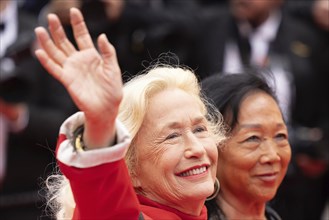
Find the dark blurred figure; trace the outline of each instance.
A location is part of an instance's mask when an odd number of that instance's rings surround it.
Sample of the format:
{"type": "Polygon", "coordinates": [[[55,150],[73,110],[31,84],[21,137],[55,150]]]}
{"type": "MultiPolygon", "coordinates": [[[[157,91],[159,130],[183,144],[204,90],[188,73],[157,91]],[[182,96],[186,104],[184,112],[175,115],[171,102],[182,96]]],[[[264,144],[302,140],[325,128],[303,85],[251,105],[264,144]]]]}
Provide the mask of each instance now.
{"type": "Polygon", "coordinates": [[[43,181],[53,169],[54,158],[53,153],[56,143],[58,129],[63,120],[77,110],[64,88],[45,71],[34,57],[33,51],[35,46],[34,41],[34,28],[37,24],[35,17],[20,8],[17,1],[0,1],[0,22],[1,26],[0,35],[1,52],[0,59],[1,64],[0,75],[0,216],[1,220],[24,219],[48,219],[44,212],[45,201],[41,190],[43,181]]]}
{"type": "Polygon", "coordinates": [[[21,0],[20,2],[19,0],[20,7],[26,12],[32,15],[38,16],[43,7],[51,0],[21,0]]]}
{"type": "MultiPolygon", "coordinates": [[[[49,11],[58,14],[64,24],[68,22],[68,9],[73,6],[80,8],[83,13],[91,34],[94,39],[101,33],[105,33],[108,37],[111,43],[116,47],[118,58],[123,74],[124,81],[128,79],[146,67],[162,53],[175,53],[180,60],[184,60],[188,56],[186,49],[190,44],[196,32],[194,25],[197,25],[198,20],[201,16],[198,14],[200,5],[199,0],[180,1],[174,0],[128,0],[124,1],[110,0],[99,0],[93,1],[89,0],[77,1],[68,1],[64,4],[59,0],[51,0],[47,10],[43,11],[44,17],[49,11]]],[[[74,38],[70,37],[71,41],[74,38]]]]}
{"type": "Polygon", "coordinates": [[[329,30],[329,1],[327,0],[287,0],[285,6],[286,10],[287,10],[294,16],[296,16],[296,18],[304,20],[304,22],[311,24],[311,25],[328,32],[329,30]]]}
{"type": "Polygon", "coordinates": [[[196,70],[201,80],[209,75],[223,73],[238,72],[246,66],[252,66],[266,69],[273,73],[275,89],[286,120],[290,127],[290,140],[293,152],[292,162],[285,179],[271,204],[284,219],[318,220],[322,214],[328,195],[328,158],[329,152],[328,134],[329,122],[328,93],[328,73],[329,69],[328,38],[325,38],[301,19],[297,19],[290,9],[284,10],[284,0],[265,1],[229,0],[229,7],[219,7],[217,11],[204,19],[195,43],[191,45],[190,56],[185,64],[196,70]]]}
{"type": "MultiPolygon", "coordinates": [[[[164,0],[156,0],[132,1],[127,1],[120,20],[117,26],[119,35],[114,40],[114,45],[117,48],[119,61],[126,75],[124,77],[131,77],[148,65],[147,61],[153,60],[163,53],[170,52],[174,53],[182,60],[187,56],[185,48],[188,46],[194,34],[194,28],[190,25],[196,23],[196,16],[192,13],[197,10],[198,6],[196,0],[186,1],[164,0]]],[[[108,32],[108,36],[111,37],[111,32],[108,32]]]]}
{"type": "MultiPolygon", "coordinates": [[[[287,0],[284,9],[294,17],[302,22],[310,28],[312,32],[317,34],[319,38],[320,48],[315,60],[315,71],[318,77],[316,83],[320,95],[326,97],[317,100],[323,104],[319,105],[318,113],[323,116],[322,124],[322,132],[315,128],[311,133],[317,139],[321,133],[328,139],[329,121],[329,101],[326,101],[328,92],[329,72],[329,64],[328,60],[329,56],[329,0],[287,0]]],[[[304,181],[306,185],[310,185],[309,190],[316,187],[323,190],[317,193],[323,193],[323,196],[319,196],[310,192],[305,194],[306,199],[303,207],[299,207],[302,209],[306,208],[310,212],[318,213],[322,208],[322,204],[327,200],[327,207],[325,213],[323,213],[322,219],[329,219],[329,211],[328,207],[329,201],[329,173],[328,162],[324,160],[319,160],[316,158],[324,158],[329,156],[327,154],[329,146],[328,141],[322,141],[320,148],[325,149],[326,152],[314,151],[311,143],[303,146],[296,157],[296,165],[303,174],[300,179],[295,181],[304,181]],[[307,177],[306,181],[302,178],[306,176],[307,177]],[[324,180],[319,182],[319,178],[324,180]],[[319,156],[322,152],[323,156],[319,156]]],[[[299,133],[308,136],[304,129],[301,129],[299,133]]],[[[284,210],[283,204],[280,208],[284,210]]],[[[313,216],[311,213],[306,216],[313,216]]],[[[301,188],[300,190],[305,190],[305,188],[301,188]]],[[[293,215],[286,215],[289,217],[293,215]]]]}

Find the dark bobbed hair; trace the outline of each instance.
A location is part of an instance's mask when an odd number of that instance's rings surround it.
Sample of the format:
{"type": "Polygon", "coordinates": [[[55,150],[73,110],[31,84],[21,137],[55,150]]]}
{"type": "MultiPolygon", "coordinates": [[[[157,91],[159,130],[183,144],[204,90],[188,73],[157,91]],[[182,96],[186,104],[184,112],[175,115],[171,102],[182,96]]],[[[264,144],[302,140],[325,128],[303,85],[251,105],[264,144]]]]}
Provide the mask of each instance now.
{"type": "Polygon", "coordinates": [[[267,80],[273,80],[273,77],[270,72],[266,72],[259,70],[249,68],[240,73],[220,74],[212,75],[208,77],[201,81],[201,86],[202,90],[208,101],[217,107],[220,112],[223,116],[226,126],[228,126],[228,130],[232,130],[238,122],[239,111],[242,101],[251,93],[258,91],[264,92],[269,95],[278,103],[277,98],[274,91],[269,84],[267,80]]]}

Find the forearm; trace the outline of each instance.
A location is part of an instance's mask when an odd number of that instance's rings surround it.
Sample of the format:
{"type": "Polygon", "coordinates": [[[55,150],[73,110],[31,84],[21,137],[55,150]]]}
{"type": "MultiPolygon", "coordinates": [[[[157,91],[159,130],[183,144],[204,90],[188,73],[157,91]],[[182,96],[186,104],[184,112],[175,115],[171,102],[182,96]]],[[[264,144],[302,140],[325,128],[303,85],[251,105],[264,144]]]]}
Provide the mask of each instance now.
{"type": "Polygon", "coordinates": [[[115,121],[116,145],[93,150],[81,151],[74,150],[74,131],[79,127],[85,123],[84,113],[80,112],[66,120],[60,130],[60,135],[58,145],[56,152],[57,158],[62,172],[69,180],[76,204],[76,209],[74,213],[74,219],[113,219],[126,216],[128,218],[137,219],[140,211],[138,201],[131,183],[128,171],[124,161],[124,155],[130,143],[130,139],[128,133],[119,121],[115,121]]]}

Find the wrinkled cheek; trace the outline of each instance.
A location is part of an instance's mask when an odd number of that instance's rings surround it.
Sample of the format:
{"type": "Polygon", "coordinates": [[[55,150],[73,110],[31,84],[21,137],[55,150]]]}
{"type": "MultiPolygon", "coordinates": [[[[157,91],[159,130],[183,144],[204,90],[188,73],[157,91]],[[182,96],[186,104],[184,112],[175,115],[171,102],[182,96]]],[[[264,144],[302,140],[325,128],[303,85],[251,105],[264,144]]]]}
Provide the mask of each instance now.
{"type": "Polygon", "coordinates": [[[211,168],[211,175],[213,179],[214,180],[215,180],[217,172],[217,164],[215,165],[211,168]]]}
{"type": "Polygon", "coordinates": [[[212,160],[212,164],[213,164],[211,168],[211,176],[215,179],[216,177],[218,166],[222,166],[221,165],[219,162],[217,152],[214,154],[217,155],[213,158],[211,158],[212,160]]]}
{"type": "Polygon", "coordinates": [[[217,164],[218,158],[218,149],[216,144],[214,143],[205,143],[208,144],[209,148],[208,146],[207,151],[209,157],[212,162],[217,164]]]}

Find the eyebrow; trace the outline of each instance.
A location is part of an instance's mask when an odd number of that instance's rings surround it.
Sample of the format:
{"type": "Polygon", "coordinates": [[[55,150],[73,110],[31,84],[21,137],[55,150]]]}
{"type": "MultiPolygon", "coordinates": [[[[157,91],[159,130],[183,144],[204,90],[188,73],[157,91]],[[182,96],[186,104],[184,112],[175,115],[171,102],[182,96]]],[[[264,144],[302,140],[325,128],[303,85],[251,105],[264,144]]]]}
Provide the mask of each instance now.
{"type": "MultiPolygon", "coordinates": [[[[262,126],[262,125],[257,123],[255,124],[239,124],[239,130],[251,128],[261,128],[262,126]]],[[[286,125],[283,123],[277,123],[276,126],[278,128],[286,128],[286,125]]]]}
{"type": "MultiPolygon", "coordinates": [[[[164,124],[163,129],[160,130],[162,131],[168,128],[180,128],[182,123],[181,122],[173,121],[174,122],[169,122],[164,124]]],[[[198,124],[207,120],[205,118],[204,116],[199,116],[197,117],[192,119],[191,122],[192,120],[192,125],[198,124]]]]}

